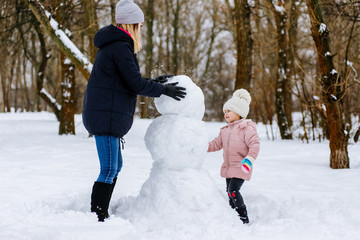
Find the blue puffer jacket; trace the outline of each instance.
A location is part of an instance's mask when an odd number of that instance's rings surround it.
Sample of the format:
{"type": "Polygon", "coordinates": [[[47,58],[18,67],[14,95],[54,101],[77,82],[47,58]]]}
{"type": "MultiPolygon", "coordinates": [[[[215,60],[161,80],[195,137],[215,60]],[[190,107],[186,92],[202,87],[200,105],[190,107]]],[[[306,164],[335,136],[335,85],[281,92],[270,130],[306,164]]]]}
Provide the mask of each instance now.
{"type": "Polygon", "coordinates": [[[160,83],[149,80],[141,76],[138,63],[134,49],[132,38],[125,32],[112,25],[109,25],[99,30],[95,37],[94,41],[95,45],[98,49],[93,67],[88,83],[84,98],[82,115],[83,119],[83,123],[88,132],[94,135],[108,135],[118,137],[122,137],[128,132],[132,125],[136,102],[137,95],[141,95],[151,97],[159,97],[162,93],[164,86],[160,83]]]}

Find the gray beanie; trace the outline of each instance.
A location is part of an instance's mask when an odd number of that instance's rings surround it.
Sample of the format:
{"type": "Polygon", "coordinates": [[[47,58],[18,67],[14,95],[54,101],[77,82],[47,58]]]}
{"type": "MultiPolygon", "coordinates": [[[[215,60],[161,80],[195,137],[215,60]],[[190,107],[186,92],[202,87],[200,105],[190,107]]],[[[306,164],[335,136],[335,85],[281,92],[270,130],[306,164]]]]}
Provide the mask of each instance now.
{"type": "Polygon", "coordinates": [[[227,101],[224,105],[223,108],[224,113],[226,109],[236,113],[241,116],[241,117],[246,118],[249,112],[249,106],[251,102],[251,98],[250,94],[247,90],[243,89],[237,89],[233,94],[232,98],[227,101]]]}
{"type": "Polygon", "coordinates": [[[144,15],[140,7],[131,0],[121,0],[116,4],[115,15],[116,23],[119,24],[136,24],[142,22],[144,22],[144,15]]]}

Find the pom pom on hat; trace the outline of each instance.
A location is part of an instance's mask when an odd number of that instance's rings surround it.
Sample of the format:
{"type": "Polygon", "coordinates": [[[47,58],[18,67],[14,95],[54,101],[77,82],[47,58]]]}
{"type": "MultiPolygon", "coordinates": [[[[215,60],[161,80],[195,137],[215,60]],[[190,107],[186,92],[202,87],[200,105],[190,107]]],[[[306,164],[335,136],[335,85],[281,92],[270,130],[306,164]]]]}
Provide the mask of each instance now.
{"type": "Polygon", "coordinates": [[[224,113],[226,109],[236,113],[241,116],[241,117],[246,118],[249,112],[249,106],[251,102],[251,97],[249,92],[245,89],[237,89],[233,94],[232,98],[227,101],[224,105],[223,108],[224,113]]]}
{"type": "Polygon", "coordinates": [[[240,89],[236,90],[233,94],[233,97],[236,97],[244,99],[249,105],[251,102],[251,97],[249,92],[245,89],[240,89]]]}
{"type": "Polygon", "coordinates": [[[116,23],[119,24],[136,24],[142,22],[144,22],[144,16],[143,12],[137,4],[136,4],[131,0],[121,0],[116,4],[115,15],[116,23]]]}

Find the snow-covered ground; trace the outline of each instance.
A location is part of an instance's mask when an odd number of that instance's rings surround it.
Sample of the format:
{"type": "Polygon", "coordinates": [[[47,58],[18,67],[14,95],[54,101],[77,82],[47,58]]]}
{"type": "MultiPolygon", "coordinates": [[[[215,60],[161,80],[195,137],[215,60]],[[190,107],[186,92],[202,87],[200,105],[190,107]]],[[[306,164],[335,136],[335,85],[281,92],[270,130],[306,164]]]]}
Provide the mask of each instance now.
{"type": "MultiPolygon", "coordinates": [[[[240,239],[255,240],[310,239],[319,240],[344,239],[355,240],[360,234],[360,144],[350,145],[349,150],[351,169],[335,170],[329,168],[329,150],[327,142],[306,144],[299,141],[267,141],[264,125],[258,125],[258,131],[261,138],[261,150],[254,167],[254,173],[251,181],[244,184],[242,191],[248,210],[251,224],[244,226],[227,204],[224,179],[219,176],[219,171],[222,160],[222,152],[208,153],[203,165],[213,183],[204,183],[203,186],[212,185],[212,189],[224,195],[222,199],[214,199],[213,209],[225,209],[224,213],[204,211],[201,204],[192,212],[175,211],[178,221],[164,223],[153,214],[151,218],[141,217],[141,213],[133,206],[143,184],[149,177],[153,161],[144,143],[144,136],[151,121],[136,119],[132,128],[125,138],[126,142],[123,153],[124,165],[112,198],[110,213],[112,217],[103,223],[97,222],[97,216],[89,212],[91,187],[98,174],[98,162],[94,139],[89,137],[81,122],[81,116],[76,116],[76,136],[61,136],[57,134],[58,124],[53,114],[47,113],[16,113],[8,114],[0,113],[0,240],[23,240],[84,239],[88,240],[111,239],[131,240],[172,239],[207,239],[225,240],[240,239]],[[213,219],[220,220],[218,225],[214,225],[213,219]]],[[[169,195],[186,195],[186,191],[196,191],[201,198],[207,198],[207,193],[212,191],[203,188],[200,178],[190,189],[177,188],[175,183],[170,182],[174,187],[174,191],[169,190],[169,195]]],[[[217,136],[219,129],[225,123],[205,123],[210,138],[217,136]]],[[[184,171],[183,181],[189,180],[189,171],[184,171]]],[[[169,209],[169,214],[174,214],[174,209],[169,209]]]]}

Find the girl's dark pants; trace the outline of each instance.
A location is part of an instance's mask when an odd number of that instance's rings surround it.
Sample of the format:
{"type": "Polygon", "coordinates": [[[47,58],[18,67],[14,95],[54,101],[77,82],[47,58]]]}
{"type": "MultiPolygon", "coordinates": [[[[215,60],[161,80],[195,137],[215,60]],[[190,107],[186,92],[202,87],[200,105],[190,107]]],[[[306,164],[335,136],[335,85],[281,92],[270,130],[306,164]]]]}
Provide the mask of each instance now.
{"type": "Polygon", "coordinates": [[[228,194],[229,198],[229,203],[232,208],[240,209],[242,208],[246,208],[242,195],[240,193],[240,189],[244,182],[244,179],[236,178],[226,178],[226,190],[228,194]]]}
{"type": "Polygon", "coordinates": [[[240,189],[244,182],[244,180],[243,179],[235,178],[227,178],[226,181],[226,188],[229,198],[229,203],[231,207],[235,209],[239,216],[242,222],[245,224],[249,223],[249,219],[247,213],[246,206],[245,206],[243,198],[240,193],[240,189]]]}

